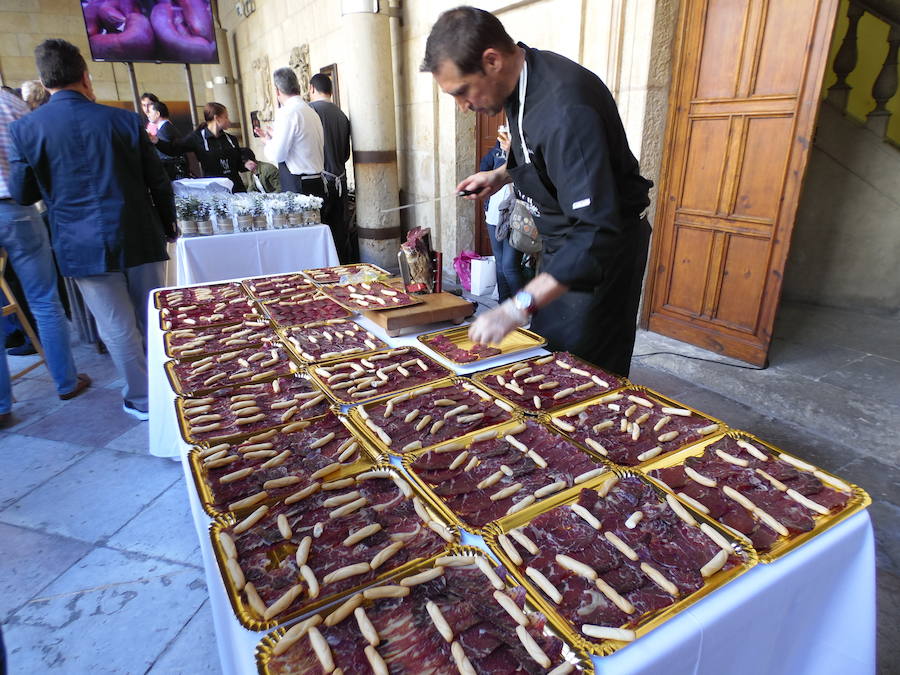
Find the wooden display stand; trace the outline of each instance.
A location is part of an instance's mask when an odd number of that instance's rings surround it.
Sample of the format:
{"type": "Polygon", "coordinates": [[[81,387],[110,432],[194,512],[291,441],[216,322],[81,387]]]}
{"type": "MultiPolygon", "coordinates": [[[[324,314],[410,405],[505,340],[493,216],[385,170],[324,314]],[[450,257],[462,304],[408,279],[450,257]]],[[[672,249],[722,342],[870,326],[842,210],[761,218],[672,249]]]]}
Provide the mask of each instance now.
{"type": "Polygon", "coordinates": [[[446,292],[415,296],[423,301],[423,303],[397,309],[372,312],[364,312],[363,315],[384,329],[389,336],[395,337],[410,329],[419,328],[433,323],[450,322],[457,324],[462,323],[464,319],[474,314],[475,308],[474,304],[462,298],[446,292]]]}

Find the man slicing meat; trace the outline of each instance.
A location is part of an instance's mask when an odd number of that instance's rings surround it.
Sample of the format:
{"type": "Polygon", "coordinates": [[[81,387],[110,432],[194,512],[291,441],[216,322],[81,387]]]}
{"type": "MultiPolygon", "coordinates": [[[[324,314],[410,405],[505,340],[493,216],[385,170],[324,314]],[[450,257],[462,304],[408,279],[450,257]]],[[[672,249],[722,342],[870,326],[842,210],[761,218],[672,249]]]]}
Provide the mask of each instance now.
{"type": "Polygon", "coordinates": [[[544,243],[539,275],[513,297],[477,319],[469,331],[473,342],[497,343],[511,330],[531,320],[531,329],[546,337],[550,349],[569,351],[614,373],[628,375],[650,227],[640,215],[649,204],[648,193],[652,183],[640,176],[638,164],[630,150],[614,100],[602,81],[583,67],[559,55],[514,43],[494,15],[469,6],[443,12],[431,30],[421,71],[431,72],[441,89],[455,98],[460,108],[494,115],[505,109],[512,140],[508,164],[497,169],[474,174],[461,182],[457,189],[475,192],[470,198],[486,198],[511,181],[518,197],[533,215],[544,243]]]}

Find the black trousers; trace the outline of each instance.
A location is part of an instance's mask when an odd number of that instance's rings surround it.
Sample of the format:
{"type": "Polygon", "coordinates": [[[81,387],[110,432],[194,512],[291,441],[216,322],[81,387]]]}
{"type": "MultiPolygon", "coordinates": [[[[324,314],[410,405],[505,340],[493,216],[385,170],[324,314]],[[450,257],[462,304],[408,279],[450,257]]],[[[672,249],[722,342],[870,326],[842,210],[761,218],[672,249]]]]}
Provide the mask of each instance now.
{"type": "Polygon", "coordinates": [[[602,284],[593,288],[574,288],[535,314],[530,329],[548,339],[548,349],[555,351],[567,351],[612,373],[628,377],[636,332],[636,322],[650,237],[650,225],[643,217],[631,230],[632,234],[624,244],[621,253],[607,270],[602,284]]]}
{"type": "Polygon", "coordinates": [[[282,191],[315,196],[320,197],[324,200],[326,196],[325,184],[323,178],[319,175],[302,176],[291,173],[283,161],[279,165],[279,175],[282,191]]]}
{"type": "Polygon", "coordinates": [[[345,264],[353,262],[350,258],[350,246],[346,215],[346,205],[347,187],[345,179],[339,184],[340,179],[326,178],[327,191],[321,215],[323,223],[330,227],[338,255],[341,263],[345,264]],[[340,196],[337,194],[340,188],[340,196]]]}

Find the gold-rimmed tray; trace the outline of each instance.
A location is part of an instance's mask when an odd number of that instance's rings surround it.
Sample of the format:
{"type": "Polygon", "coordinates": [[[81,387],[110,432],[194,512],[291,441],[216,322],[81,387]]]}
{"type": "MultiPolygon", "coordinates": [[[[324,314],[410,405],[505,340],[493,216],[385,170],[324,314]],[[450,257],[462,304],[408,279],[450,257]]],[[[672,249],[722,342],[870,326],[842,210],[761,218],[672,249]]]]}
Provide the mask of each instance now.
{"type": "Polygon", "coordinates": [[[336,303],[354,313],[387,311],[422,304],[423,300],[383,281],[340,284],[327,284],[320,285],[319,289],[336,303]]]}
{"type": "Polygon", "coordinates": [[[295,326],[287,326],[276,329],[280,338],[299,361],[308,364],[321,363],[354,356],[359,356],[389,348],[388,344],[350,318],[338,318],[312,322],[295,326]],[[343,328],[350,330],[362,339],[362,344],[338,352],[331,348],[341,346],[341,341],[333,338],[330,342],[324,335],[326,330],[329,336],[343,328]],[[310,339],[311,334],[318,341],[314,343],[310,339]],[[320,351],[327,348],[331,351],[320,351]]]}
{"type": "Polygon", "coordinates": [[[385,278],[390,276],[389,272],[378,266],[370,263],[353,263],[355,264],[342,265],[319,268],[307,269],[300,272],[316,284],[328,284],[339,283],[343,276],[357,274],[361,272],[371,273],[378,278],[385,278]]]}
{"type": "MultiPolygon", "coordinates": [[[[525,597],[516,615],[502,605],[503,611],[484,612],[496,630],[504,630],[507,643],[519,646],[522,639],[515,633],[520,622],[543,627],[537,635],[539,639],[555,638],[563,644],[544,645],[553,654],[552,658],[541,649],[547,661],[540,665],[555,669],[565,662],[575,667],[567,672],[594,673],[593,665],[589,655],[577,647],[566,625],[559,626],[544,620],[528,593],[489,553],[471,546],[450,546],[447,551],[395,576],[389,584],[370,588],[359,597],[352,596],[330,613],[322,612],[289,627],[282,627],[263,637],[255,650],[259,675],[281,675],[288,672],[296,672],[303,666],[294,659],[286,669],[278,666],[279,657],[291,650],[303,649],[302,655],[312,668],[321,664],[308,644],[297,645],[311,626],[328,641],[329,628],[347,621],[357,627],[356,617],[369,622],[376,633],[381,622],[375,595],[381,590],[386,593],[398,588],[406,588],[403,580],[421,574],[432,574],[436,568],[441,568],[450,588],[457,583],[465,584],[466,592],[458,591],[450,597],[457,597],[454,605],[478,591],[479,583],[474,584],[457,568],[477,566],[480,570],[471,574],[484,582],[484,593],[472,598],[469,610],[478,612],[477,607],[501,602],[495,593],[504,593],[507,603],[519,607],[516,598],[524,591],[525,597]]],[[[420,627],[424,645],[437,628],[426,623],[420,627]]],[[[388,655],[385,668],[403,668],[388,655]]],[[[397,640],[379,635],[378,643],[389,645],[397,640]]],[[[447,655],[447,670],[456,667],[453,655],[447,655]]],[[[331,658],[340,667],[340,658],[331,658]]],[[[483,670],[488,666],[476,660],[483,670]]],[[[411,672],[407,664],[402,672],[411,672]]],[[[370,658],[385,661],[373,654],[370,658]]],[[[524,655],[530,652],[517,650],[524,655]]]]}
{"type": "Polygon", "coordinates": [[[492,524],[512,513],[549,498],[579,490],[592,479],[610,470],[610,466],[599,456],[578,446],[541,421],[526,416],[491,428],[404,455],[402,461],[408,475],[442,510],[446,518],[463,530],[483,535],[492,524]],[[550,477],[537,484],[530,480],[528,489],[521,488],[508,498],[497,499],[498,515],[488,520],[455,510],[456,505],[465,505],[475,491],[496,494],[522,483],[529,474],[520,466],[520,461],[527,466],[533,462],[540,471],[550,471],[550,477]],[[476,474],[481,480],[464,493],[456,493],[451,481],[464,477],[464,472],[476,471],[481,461],[491,462],[494,468],[500,466],[496,475],[483,468],[476,474]],[[493,443],[509,444],[511,459],[493,452],[493,443]],[[558,447],[544,447],[547,439],[557,442],[565,448],[565,457],[553,456],[563,451],[558,447]],[[486,442],[492,444],[486,447],[487,459],[480,457],[475,446],[486,442]],[[417,468],[417,462],[424,457],[429,464],[417,468]],[[439,494],[444,487],[452,490],[447,494],[439,494]],[[485,481],[491,482],[490,486],[478,487],[485,481]],[[438,461],[435,455],[447,457],[438,461]]]}
{"type": "Polygon", "coordinates": [[[260,301],[265,301],[287,296],[295,296],[317,291],[317,286],[302,273],[298,272],[243,279],[241,283],[246,293],[250,296],[260,301]]]}
{"type": "MultiPolygon", "coordinates": [[[[683,505],[660,486],[634,471],[615,469],[585,484],[584,489],[597,491],[603,497],[614,487],[613,482],[626,477],[637,480],[650,488],[663,505],[675,513],[687,527],[702,530],[701,535],[707,537],[729,556],[724,565],[736,555],[735,565],[727,569],[723,566],[709,575],[699,589],[683,596],[670,605],[648,612],[623,626],[612,626],[608,628],[632,630],[635,641],[677,614],[749,570],[758,563],[758,556],[748,541],[700,513],[683,505]]],[[[579,638],[579,645],[590,653],[602,656],[610,654],[632,643],[616,639],[588,637],[558,610],[555,603],[533,576],[523,571],[532,558],[525,559],[522,552],[531,555],[519,542],[518,536],[508,536],[511,531],[521,532],[539,516],[552,513],[554,509],[577,504],[581,491],[560,495],[541,504],[532,506],[495,523],[484,536],[486,544],[521,584],[532,591],[539,606],[545,614],[565,623],[579,638]],[[513,552],[522,563],[512,558],[513,552]]],[[[558,550],[557,555],[565,555],[570,549],[558,550]]],[[[651,558],[650,562],[660,566],[659,562],[651,558]]],[[[573,572],[563,572],[567,575],[578,576],[573,572]]],[[[597,531],[597,537],[606,536],[597,531]]],[[[622,591],[626,595],[633,591],[622,591]]]]}
{"type": "Polygon", "coordinates": [[[400,346],[348,357],[308,367],[308,372],[333,400],[342,404],[353,405],[399,394],[405,391],[427,385],[453,375],[451,371],[436,360],[414,347],[400,346]],[[349,373],[357,374],[357,380],[374,378],[358,389],[356,385],[348,387],[343,386],[350,378],[349,373]],[[414,380],[413,375],[417,376],[422,373],[427,373],[426,379],[407,384],[406,380],[414,380]],[[385,384],[371,389],[370,383],[377,379],[385,384]],[[392,382],[388,372],[399,376],[392,382]],[[348,372],[348,378],[341,378],[342,371],[348,372]],[[409,375],[404,375],[398,368],[403,367],[409,375]],[[381,362],[387,362],[381,367],[381,362]],[[358,368],[351,365],[356,363],[358,368]]]}
{"type": "MultiPolygon", "coordinates": [[[[869,506],[872,500],[866,491],[854,484],[844,480],[768,443],[749,433],[730,429],[727,434],[670,454],[642,467],[642,471],[651,480],[674,494],[683,502],[698,510],[697,501],[676,487],[671,487],[660,477],[652,475],[654,471],[683,466],[688,458],[703,456],[710,445],[723,445],[730,439],[750,444],[754,450],[749,452],[730,447],[722,449],[732,462],[731,457],[747,462],[754,460],[754,451],[768,458],[766,462],[782,460],[801,473],[810,474],[826,487],[848,496],[847,502],[840,508],[823,514],[807,508],[815,525],[809,531],[778,536],[769,548],[758,551],[760,562],[769,563],[781,558],[831,527],[869,506]]],[[[773,489],[790,488],[789,481],[783,482],[775,479],[781,486],[773,485],[773,489]]],[[[816,494],[804,492],[799,495],[816,502],[816,494]]],[[[759,515],[751,515],[755,522],[760,523],[759,515]]],[[[760,476],[764,468],[754,471],[760,476]]],[[[741,536],[749,536],[732,530],[741,536]]],[[[722,522],[722,527],[729,527],[722,522]]]]}
{"type": "Polygon", "coordinates": [[[552,412],[628,385],[628,380],[607,372],[571,354],[564,352],[554,352],[547,355],[538,356],[474,373],[471,378],[499,398],[531,415],[537,415],[552,412]],[[559,376],[566,377],[573,373],[577,374],[577,380],[570,383],[559,382],[559,376]],[[558,386],[548,389],[540,389],[555,382],[558,386]],[[542,375],[543,379],[534,382],[529,380],[542,375]],[[569,367],[557,366],[560,362],[569,367]],[[535,401],[534,397],[539,394],[539,401],[535,401]],[[534,371],[537,366],[540,372],[534,371]]]}
{"type": "Polygon", "coordinates": [[[189,298],[183,298],[187,303],[200,302],[211,302],[232,299],[246,294],[241,282],[217,282],[203,285],[160,289],[153,294],[155,308],[171,307],[168,301],[162,299],[171,295],[187,295],[189,298]],[[237,293],[228,293],[233,289],[237,293]],[[197,297],[198,293],[206,297],[197,297]]]}
{"type": "Polygon", "coordinates": [[[164,352],[169,358],[201,358],[207,355],[225,353],[239,347],[260,344],[267,338],[275,338],[275,329],[266,317],[260,316],[255,320],[246,320],[227,324],[189,329],[170,330],[163,334],[164,352]],[[177,339],[192,331],[195,335],[193,343],[176,344],[177,339]],[[249,334],[244,333],[249,330],[249,334]]]}
{"type": "Polygon", "coordinates": [[[505,336],[499,344],[487,346],[499,352],[482,356],[477,354],[470,360],[459,360],[443,352],[439,346],[435,345],[436,339],[445,338],[454,347],[468,352],[474,348],[484,347],[473,342],[468,335],[469,326],[461,326],[448,329],[444,329],[418,335],[417,340],[436,353],[443,359],[455,365],[462,366],[485,363],[497,358],[543,346],[547,343],[545,338],[529,330],[519,327],[515,329],[505,336]]]}
{"type": "MultiPolygon", "coordinates": [[[[427,510],[422,501],[415,505],[416,489],[409,484],[397,468],[387,464],[379,464],[339,480],[322,483],[319,490],[297,500],[316,499],[316,509],[322,508],[322,517],[313,528],[303,527],[298,531],[298,521],[286,521],[292,537],[284,538],[284,532],[273,517],[284,513],[279,505],[270,513],[265,505],[239,521],[232,516],[215,519],[210,528],[212,546],[225,588],[235,614],[242,626],[254,631],[267,630],[292,619],[317,610],[360,590],[395,576],[413,568],[459,541],[459,534],[453,526],[441,520],[440,514],[427,510]],[[333,568],[332,547],[323,548],[322,539],[311,535],[324,533],[325,527],[337,528],[343,516],[328,515],[355,502],[333,502],[327,507],[323,500],[346,495],[345,488],[357,486],[360,491],[366,481],[381,478],[392,480],[404,495],[390,510],[393,517],[407,501],[415,512],[410,518],[429,517],[424,531],[433,530],[426,536],[417,528],[418,536],[401,528],[409,522],[407,517],[390,521],[397,528],[394,534],[406,533],[403,546],[387,551],[388,546],[380,546],[366,562],[368,569],[355,569],[348,576],[335,578],[332,573],[347,567],[333,568]],[[262,556],[268,569],[273,569],[291,557],[290,569],[295,568],[294,559],[303,540],[311,542],[304,558],[304,566],[309,568],[312,578],[300,569],[291,579],[299,589],[287,597],[283,594],[271,599],[265,613],[248,588],[240,559],[243,549],[242,534],[233,532],[235,528],[243,528],[240,532],[249,532],[258,527],[268,528],[269,535],[281,536],[282,540],[263,551],[254,546],[256,557],[262,556]],[[415,555],[418,550],[430,550],[426,555],[415,555]],[[371,562],[379,560],[376,570],[371,570],[371,562]],[[317,593],[311,593],[313,577],[317,593]],[[295,601],[305,598],[298,606],[295,601]],[[369,574],[378,570],[374,577],[369,574]],[[323,575],[325,569],[332,570],[323,575]]],[[[355,546],[351,549],[356,557],[370,552],[355,546]]],[[[254,555],[244,555],[244,563],[252,566],[254,555]]],[[[356,535],[364,528],[350,531],[356,535]]],[[[362,565],[364,561],[360,560],[352,565],[362,565]]],[[[367,536],[378,536],[381,531],[367,536]]]]}
{"type": "Polygon", "coordinates": [[[188,458],[197,492],[204,511],[214,518],[232,514],[238,517],[247,515],[262,504],[273,506],[286,496],[317,481],[340,479],[354,474],[379,462],[381,456],[354,428],[342,413],[333,411],[280,429],[262,432],[240,440],[193,448],[189,453],[188,458]],[[217,497],[214,488],[215,481],[246,468],[256,469],[245,477],[231,482],[238,488],[230,504],[217,497]],[[265,485],[268,480],[277,480],[286,476],[295,476],[301,479],[288,485],[273,487],[265,485]],[[273,466],[275,477],[267,475],[266,463],[272,460],[279,461],[286,450],[290,454],[277,466],[273,466]],[[333,438],[320,445],[321,439],[334,432],[333,438]]]}
{"type": "Polygon", "coordinates": [[[262,302],[261,306],[267,317],[278,327],[301,325],[310,321],[334,318],[346,318],[350,316],[351,312],[335,301],[317,291],[316,293],[300,299],[276,299],[262,302]],[[304,315],[296,317],[288,316],[292,311],[302,311],[304,315]]]}
{"type": "MultiPolygon", "coordinates": [[[[454,440],[467,438],[472,434],[477,434],[517,418],[517,413],[500,404],[481,388],[465,378],[451,377],[397,393],[392,396],[363,403],[350,409],[347,414],[355,427],[370,440],[374,447],[388,454],[401,457],[414,450],[427,449],[454,440]],[[471,420],[475,425],[468,425],[467,430],[447,436],[435,436],[447,427],[445,415],[438,419],[434,414],[418,413],[406,423],[406,417],[420,408],[408,409],[416,397],[451,389],[461,388],[473,396],[482,409],[475,413],[467,411],[463,414],[482,415],[481,418],[471,420]],[[424,424],[421,428],[413,426],[414,431],[421,436],[426,435],[427,445],[420,440],[399,447],[379,423],[388,412],[388,406],[392,411],[398,406],[397,417],[403,416],[405,424],[424,424]],[[484,424],[478,424],[489,412],[498,415],[484,424]],[[490,410],[487,406],[499,408],[499,413],[490,410]]],[[[435,401],[434,410],[442,410],[446,416],[458,407],[435,401]]]]}
{"type": "Polygon", "coordinates": [[[605,457],[606,461],[625,468],[642,468],[659,457],[666,456],[683,448],[715,438],[726,431],[729,427],[722,421],[640,385],[631,385],[557,410],[542,417],[545,421],[558,429],[568,438],[580,446],[594,451],[605,457]],[[619,446],[605,442],[594,424],[592,437],[574,424],[574,419],[587,409],[606,406],[605,414],[613,418],[613,424],[606,433],[616,436],[623,434],[622,442],[629,446],[639,441],[648,448],[636,456],[637,463],[631,463],[631,458],[619,456],[619,446]],[[672,420],[680,420],[691,417],[699,421],[695,428],[690,429],[690,436],[667,438],[673,429],[669,424],[672,420]],[[639,422],[644,415],[650,416],[646,423],[663,422],[663,427],[643,426],[644,422],[639,422]],[[622,417],[628,420],[628,430],[622,430],[622,417]],[[634,422],[638,428],[637,439],[632,435],[634,422]],[[669,423],[663,421],[661,417],[669,417],[669,423]]]}

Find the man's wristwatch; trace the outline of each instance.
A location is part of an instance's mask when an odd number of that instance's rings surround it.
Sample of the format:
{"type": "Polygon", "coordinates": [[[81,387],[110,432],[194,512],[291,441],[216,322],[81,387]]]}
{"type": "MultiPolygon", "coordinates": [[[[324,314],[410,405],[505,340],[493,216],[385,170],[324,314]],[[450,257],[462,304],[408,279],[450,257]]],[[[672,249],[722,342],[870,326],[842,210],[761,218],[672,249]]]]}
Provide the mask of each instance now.
{"type": "Polygon", "coordinates": [[[515,294],[512,299],[514,306],[519,310],[525,313],[529,317],[533,315],[537,309],[534,296],[530,293],[524,290],[521,290],[515,294]]]}

